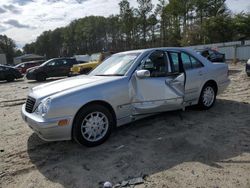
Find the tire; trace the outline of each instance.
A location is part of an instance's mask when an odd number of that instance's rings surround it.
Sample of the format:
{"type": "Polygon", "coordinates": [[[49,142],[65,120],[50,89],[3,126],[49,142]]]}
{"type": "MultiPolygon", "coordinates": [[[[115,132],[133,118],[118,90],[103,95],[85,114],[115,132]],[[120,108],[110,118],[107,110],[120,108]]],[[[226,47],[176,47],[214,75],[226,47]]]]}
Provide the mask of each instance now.
{"type": "Polygon", "coordinates": [[[113,117],[110,111],[105,107],[101,105],[95,104],[84,107],[77,114],[74,121],[73,126],[72,135],[74,140],[80,144],[89,147],[93,147],[101,144],[107,140],[111,133],[114,126],[114,122],[113,117]],[[96,119],[100,118],[101,120],[99,121],[96,119]]]}
{"type": "Polygon", "coordinates": [[[45,81],[46,81],[46,75],[43,73],[39,73],[38,75],[37,73],[36,79],[38,82],[45,81]]]}
{"type": "Polygon", "coordinates": [[[216,87],[212,84],[208,83],[204,85],[201,92],[198,105],[202,110],[207,110],[211,108],[214,104],[216,100],[216,93],[217,95],[216,87]]]}
{"type": "Polygon", "coordinates": [[[16,78],[12,75],[7,75],[6,79],[8,83],[9,82],[13,82],[15,79],[16,78]]]}

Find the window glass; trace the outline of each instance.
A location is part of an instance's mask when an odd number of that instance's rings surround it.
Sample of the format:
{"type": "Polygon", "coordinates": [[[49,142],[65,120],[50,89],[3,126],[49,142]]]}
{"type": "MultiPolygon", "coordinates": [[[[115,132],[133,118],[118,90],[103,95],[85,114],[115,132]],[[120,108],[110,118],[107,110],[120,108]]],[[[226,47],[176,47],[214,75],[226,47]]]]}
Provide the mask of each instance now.
{"type": "Polygon", "coordinates": [[[68,64],[71,64],[72,65],[77,63],[75,59],[67,59],[68,64]]]}
{"type": "Polygon", "coordinates": [[[178,53],[176,52],[170,52],[169,54],[173,64],[172,65],[172,72],[180,72],[179,67],[179,62],[178,53]]]}
{"type": "Polygon", "coordinates": [[[58,64],[57,65],[59,66],[64,65],[68,65],[69,63],[68,64],[67,60],[58,60],[58,64]]]}
{"type": "Polygon", "coordinates": [[[192,64],[192,68],[199,68],[204,66],[199,62],[199,61],[194,58],[190,56],[190,57],[192,64]]]}
{"type": "Polygon", "coordinates": [[[55,66],[56,64],[56,62],[55,61],[51,61],[46,64],[48,66],[55,66]]]}
{"type": "Polygon", "coordinates": [[[88,75],[105,76],[122,76],[126,74],[126,73],[133,64],[135,60],[140,54],[141,53],[136,53],[133,52],[129,53],[125,53],[115,54],[113,55],[98,66],[88,75]]]}
{"type": "Polygon", "coordinates": [[[153,52],[144,62],[142,69],[147,70],[151,71],[150,72],[151,77],[162,77],[166,76],[167,70],[165,54],[163,51],[155,51],[157,52],[153,52]]]}
{"type": "Polygon", "coordinates": [[[181,56],[184,69],[187,70],[192,68],[192,66],[189,55],[188,55],[185,53],[181,53],[181,56]]]}

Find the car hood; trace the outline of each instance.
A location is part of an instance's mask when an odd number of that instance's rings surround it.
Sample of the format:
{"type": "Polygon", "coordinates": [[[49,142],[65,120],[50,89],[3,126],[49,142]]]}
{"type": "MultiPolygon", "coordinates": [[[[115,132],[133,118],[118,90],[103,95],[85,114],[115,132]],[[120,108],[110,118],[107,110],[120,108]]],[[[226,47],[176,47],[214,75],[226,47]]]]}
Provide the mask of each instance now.
{"type": "Polygon", "coordinates": [[[52,95],[61,92],[70,91],[68,90],[82,89],[87,88],[91,86],[95,86],[99,84],[101,84],[119,79],[121,79],[121,77],[113,76],[111,77],[107,76],[96,76],[80,75],[82,76],[71,77],[73,78],[68,78],[52,82],[45,84],[40,85],[35,87],[31,89],[31,91],[30,95],[36,98],[40,98],[41,99],[52,95]]]}
{"type": "Polygon", "coordinates": [[[72,67],[81,67],[82,68],[92,66],[99,63],[99,61],[90,61],[86,63],[78,64],[77,64],[72,67]]]}

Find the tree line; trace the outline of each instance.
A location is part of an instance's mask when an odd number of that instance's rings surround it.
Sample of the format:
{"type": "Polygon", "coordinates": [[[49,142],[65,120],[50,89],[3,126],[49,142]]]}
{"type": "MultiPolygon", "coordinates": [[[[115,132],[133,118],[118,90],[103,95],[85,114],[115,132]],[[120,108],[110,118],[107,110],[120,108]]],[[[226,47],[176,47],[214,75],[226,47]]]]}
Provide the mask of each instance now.
{"type": "Polygon", "coordinates": [[[108,50],[116,52],[127,50],[152,47],[171,46],[183,46],[240,40],[250,39],[250,13],[246,13],[242,12],[234,15],[226,6],[225,0],[168,0],[161,0],[155,5],[149,0],[137,0],[138,7],[136,8],[131,6],[128,0],[120,0],[119,5],[120,11],[118,15],[110,15],[109,17],[95,16],[89,16],[72,21],[68,26],[46,31],[37,37],[36,41],[25,45],[23,49],[25,53],[35,53],[41,55],[46,55],[47,58],[62,56],[71,56],[77,54],[83,54],[97,52],[104,50],[108,50]]]}
{"type": "Polygon", "coordinates": [[[8,63],[12,63],[13,61],[13,57],[18,56],[22,54],[22,52],[16,48],[16,45],[14,41],[10,38],[9,38],[5,35],[0,35],[0,54],[2,54],[2,53],[6,55],[6,59],[8,63]]]}

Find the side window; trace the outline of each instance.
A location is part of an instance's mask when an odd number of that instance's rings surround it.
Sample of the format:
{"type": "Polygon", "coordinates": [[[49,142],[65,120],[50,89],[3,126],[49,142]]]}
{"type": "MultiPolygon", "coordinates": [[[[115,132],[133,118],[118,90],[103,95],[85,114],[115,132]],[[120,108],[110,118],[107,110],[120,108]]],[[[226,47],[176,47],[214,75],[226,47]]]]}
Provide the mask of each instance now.
{"type": "Polygon", "coordinates": [[[203,66],[198,60],[191,56],[187,54],[182,52],[181,55],[183,66],[185,70],[193,69],[203,67],[203,66]]]}
{"type": "Polygon", "coordinates": [[[60,64],[65,65],[69,65],[71,63],[67,60],[61,60],[62,63],[60,64]]]}
{"type": "Polygon", "coordinates": [[[175,72],[180,72],[179,63],[179,61],[178,52],[169,52],[169,56],[171,60],[172,63],[171,66],[173,74],[175,72]]]}
{"type": "Polygon", "coordinates": [[[150,72],[151,77],[162,77],[166,76],[167,71],[166,60],[165,53],[162,51],[154,51],[144,62],[144,63],[141,68],[147,70],[151,71],[150,72]]]}
{"type": "Polygon", "coordinates": [[[67,61],[63,59],[59,59],[57,60],[56,61],[55,67],[56,66],[63,66],[67,65],[67,61]]]}
{"type": "Polygon", "coordinates": [[[194,58],[190,56],[191,61],[192,65],[192,68],[199,68],[204,66],[199,62],[199,61],[194,58]]]}
{"type": "Polygon", "coordinates": [[[67,62],[68,65],[72,65],[76,64],[76,60],[74,59],[68,59],[67,62]]]}
{"type": "Polygon", "coordinates": [[[51,61],[47,63],[46,66],[56,66],[56,62],[55,61],[51,61]]]}
{"type": "Polygon", "coordinates": [[[184,69],[187,70],[192,68],[191,59],[190,61],[190,56],[185,53],[181,53],[181,57],[184,69]]]}

